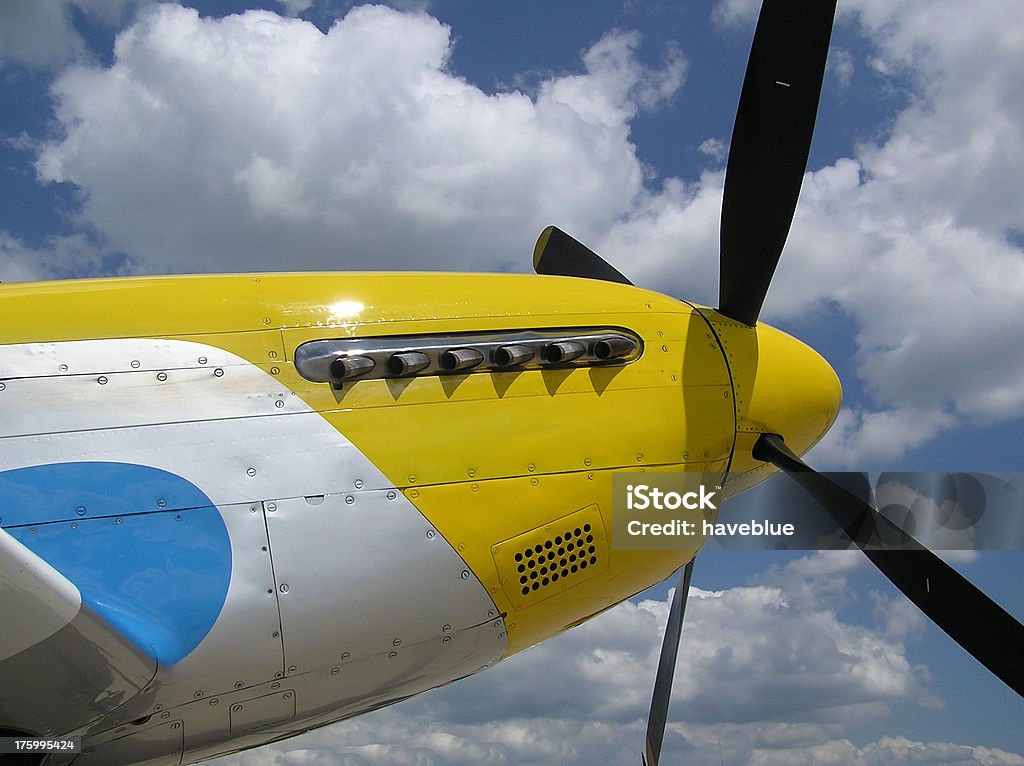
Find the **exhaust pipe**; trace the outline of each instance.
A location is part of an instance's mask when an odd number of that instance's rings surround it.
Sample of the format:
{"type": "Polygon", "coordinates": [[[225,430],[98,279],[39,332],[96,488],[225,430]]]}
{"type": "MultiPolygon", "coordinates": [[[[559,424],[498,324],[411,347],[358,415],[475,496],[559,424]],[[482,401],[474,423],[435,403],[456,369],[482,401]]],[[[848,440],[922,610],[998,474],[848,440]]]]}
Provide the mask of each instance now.
{"type": "Polygon", "coordinates": [[[430,357],[426,354],[420,352],[410,351],[393,354],[388,360],[387,365],[388,372],[394,376],[405,376],[412,375],[420,371],[429,366],[430,362],[430,357]]]}
{"type": "Polygon", "coordinates": [[[586,347],[581,343],[577,341],[569,340],[549,343],[544,346],[543,353],[544,359],[551,364],[559,364],[572,361],[582,356],[586,351],[586,347]]]}
{"type": "Polygon", "coordinates": [[[523,365],[531,361],[534,356],[534,350],[527,346],[523,345],[506,345],[498,348],[493,352],[492,359],[494,364],[498,367],[507,367],[523,365]]]}
{"type": "Polygon", "coordinates": [[[637,348],[637,343],[633,339],[623,336],[615,335],[599,339],[593,345],[593,355],[600,360],[607,360],[620,358],[633,352],[637,348]]]}
{"type": "Polygon", "coordinates": [[[439,362],[442,370],[449,373],[458,371],[471,369],[482,363],[484,357],[482,353],[478,350],[470,348],[458,348],[447,350],[440,355],[439,362]]]}
{"type": "Polygon", "coordinates": [[[338,357],[330,364],[330,373],[337,380],[342,381],[354,379],[367,374],[375,367],[375,363],[373,359],[365,356],[351,356],[347,357],[338,357]]]}

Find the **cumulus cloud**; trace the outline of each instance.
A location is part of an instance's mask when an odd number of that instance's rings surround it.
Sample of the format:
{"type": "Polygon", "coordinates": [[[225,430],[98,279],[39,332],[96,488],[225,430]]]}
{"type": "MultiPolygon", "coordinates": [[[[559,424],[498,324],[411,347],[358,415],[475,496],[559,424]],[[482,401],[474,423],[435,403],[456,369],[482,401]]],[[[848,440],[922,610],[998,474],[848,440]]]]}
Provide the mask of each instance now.
{"type": "Polygon", "coordinates": [[[121,255],[105,252],[84,234],[53,236],[49,238],[39,247],[32,247],[6,231],[0,230],[0,282],[14,282],[53,279],[58,277],[73,278],[119,275],[128,273],[132,268],[130,260],[121,255]]]}
{"type": "Polygon", "coordinates": [[[113,24],[123,16],[128,8],[144,0],[8,0],[0,5],[0,66],[18,64],[41,69],[55,69],[86,53],[85,42],[74,24],[73,13],[81,13],[94,22],[113,24]]]}
{"type": "Polygon", "coordinates": [[[643,189],[644,171],[628,138],[630,120],[639,110],[655,108],[680,87],[685,67],[679,51],[670,47],[660,68],[645,67],[634,54],[641,41],[635,33],[609,33],[584,54],[584,73],[544,81],[533,96],[518,92],[487,94],[447,71],[451,31],[430,16],[371,6],[355,7],[325,35],[310,23],[259,10],[214,20],[171,4],[143,11],[138,22],[118,36],[113,67],[75,65],[58,79],[52,89],[62,133],[40,150],[36,167],[43,181],[73,184],[81,190],[80,221],[102,231],[114,247],[138,256],[151,271],[347,268],[442,269],[527,269],[533,238],[552,219],[585,234],[619,215],[643,189]]]}
{"type": "MultiPolygon", "coordinates": [[[[873,596],[875,626],[862,628],[838,618],[852,554],[843,551],[817,553],[762,575],[763,584],[711,592],[692,587],[664,752],[665,761],[740,764],[824,762],[876,764],[905,763],[908,751],[925,763],[942,763],[952,753],[964,763],[1018,763],[1013,755],[964,746],[886,738],[859,748],[848,739],[858,722],[882,720],[895,706],[936,704],[924,681],[925,672],[907,661],[904,641],[920,632],[920,618],[909,613],[903,603],[873,596]]],[[[332,763],[357,764],[552,764],[629,763],[637,759],[670,596],[625,603],[584,625],[511,659],[486,672],[391,708],[283,743],[217,762],[243,766],[332,763]]]]}

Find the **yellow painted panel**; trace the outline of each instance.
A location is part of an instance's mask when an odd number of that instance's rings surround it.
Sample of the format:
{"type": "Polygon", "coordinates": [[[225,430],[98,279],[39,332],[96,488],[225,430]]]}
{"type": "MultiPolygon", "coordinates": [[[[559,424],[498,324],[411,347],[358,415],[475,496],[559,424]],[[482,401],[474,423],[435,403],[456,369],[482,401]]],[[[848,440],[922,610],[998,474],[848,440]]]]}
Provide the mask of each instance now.
{"type": "MultiPolygon", "coordinates": [[[[501,612],[506,614],[511,655],[568,628],[668,577],[691,556],[687,551],[628,551],[607,549],[607,566],[581,582],[542,599],[515,602],[508,596],[496,563],[495,546],[529,532],[541,529],[583,509],[596,508],[605,531],[610,529],[611,471],[591,471],[408,488],[404,493],[461,555],[487,589],[501,612]]],[[[675,470],[722,471],[725,461],[692,465],[647,466],[648,471],[675,470]]]]}

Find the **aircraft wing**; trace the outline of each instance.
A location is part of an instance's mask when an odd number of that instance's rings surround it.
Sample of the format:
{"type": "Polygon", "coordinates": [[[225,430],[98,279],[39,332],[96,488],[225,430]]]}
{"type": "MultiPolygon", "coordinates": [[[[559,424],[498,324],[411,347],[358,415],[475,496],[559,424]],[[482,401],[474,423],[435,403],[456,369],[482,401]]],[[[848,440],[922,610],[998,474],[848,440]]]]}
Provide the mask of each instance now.
{"type": "Polygon", "coordinates": [[[80,591],[73,583],[5,530],[0,528],[0,654],[0,709],[16,728],[39,736],[65,734],[105,715],[139,693],[155,675],[157,663],[83,602],[80,591]]]}

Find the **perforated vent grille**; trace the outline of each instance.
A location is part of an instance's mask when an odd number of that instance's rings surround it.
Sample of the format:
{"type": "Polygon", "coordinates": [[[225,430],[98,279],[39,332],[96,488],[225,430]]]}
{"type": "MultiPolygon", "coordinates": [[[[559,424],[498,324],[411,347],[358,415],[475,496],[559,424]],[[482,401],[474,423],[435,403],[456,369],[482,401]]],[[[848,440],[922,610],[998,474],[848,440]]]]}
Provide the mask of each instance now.
{"type": "Polygon", "coordinates": [[[607,542],[598,508],[595,504],[544,526],[498,544],[492,550],[505,593],[517,608],[561,592],[605,569],[608,564],[607,542]]]}

